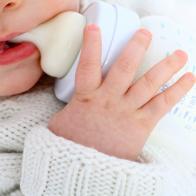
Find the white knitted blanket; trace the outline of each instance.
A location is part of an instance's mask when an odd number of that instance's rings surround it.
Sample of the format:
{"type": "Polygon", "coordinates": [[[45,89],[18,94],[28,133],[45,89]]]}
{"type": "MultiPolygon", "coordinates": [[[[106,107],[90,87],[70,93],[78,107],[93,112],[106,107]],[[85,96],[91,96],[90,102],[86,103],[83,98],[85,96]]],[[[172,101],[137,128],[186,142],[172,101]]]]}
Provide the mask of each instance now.
{"type": "Polygon", "coordinates": [[[187,134],[178,130],[164,131],[155,130],[145,147],[139,161],[135,162],[123,160],[100,153],[95,150],[74,143],[63,138],[60,138],[51,133],[47,128],[48,121],[53,114],[65,106],[55,98],[52,89],[53,84],[47,78],[43,78],[36,87],[30,91],[19,96],[5,97],[0,99],[0,196],[95,196],[196,196],[196,172],[195,145],[196,133],[187,134]]]}

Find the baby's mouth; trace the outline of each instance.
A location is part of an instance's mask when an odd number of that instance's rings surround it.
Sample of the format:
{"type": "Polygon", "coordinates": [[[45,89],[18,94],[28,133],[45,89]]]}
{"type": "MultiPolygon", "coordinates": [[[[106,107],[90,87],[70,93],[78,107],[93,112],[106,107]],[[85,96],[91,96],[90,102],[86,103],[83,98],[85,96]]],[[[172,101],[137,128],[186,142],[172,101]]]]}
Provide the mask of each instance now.
{"type": "Polygon", "coordinates": [[[0,42],[0,54],[1,54],[12,48],[19,46],[21,43],[13,43],[9,41],[2,41],[4,42],[0,42]]]}
{"type": "Polygon", "coordinates": [[[0,67],[6,65],[10,65],[23,60],[32,55],[36,52],[37,52],[37,49],[35,45],[29,42],[20,42],[16,43],[9,40],[5,41],[0,41],[0,67]]]}

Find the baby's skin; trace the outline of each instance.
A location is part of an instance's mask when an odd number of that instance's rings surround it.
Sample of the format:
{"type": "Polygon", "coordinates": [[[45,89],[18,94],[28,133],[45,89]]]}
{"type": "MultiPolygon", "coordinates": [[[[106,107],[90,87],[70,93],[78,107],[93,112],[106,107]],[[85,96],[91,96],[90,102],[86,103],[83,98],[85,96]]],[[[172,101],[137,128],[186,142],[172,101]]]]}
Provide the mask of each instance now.
{"type": "MultiPolygon", "coordinates": [[[[0,0],[0,41],[7,40],[5,37],[11,34],[27,32],[42,23],[48,20],[58,14],[65,11],[79,11],[79,0],[16,0],[0,0]]],[[[27,58],[13,63],[9,65],[0,67],[0,96],[13,95],[18,94],[24,92],[28,90],[35,85],[40,78],[42,74],[42,72],[39,61],[40,56],[39,52],[35,47],[35,52],[31,56],[27,58]]],[[[12,35],[8,39],[12,38],[17,35],[12,35]]]]}
{"type": "MultiPolygon", "coordinates": [[[[141,151],[152,130],[163,116],[191,89],[195,82],[195,78],[191,73],[187,73],[182,77],[173,85],[163,92],[157,95],[157,92],[163,84],[167,81],[186,64],[187,56],[185,52],[179,50],[164,59],[137,81],[133,83],[133,79],[137,69],[141,62],[151,41],[152,37],[151,33],[144,29],[139,30],[128,43],[109,71],[105,78],[102,77],[101,70],[101,36],[99,28],[94,25],[88,25],[85,29],[83,46],[79,65],[77,70],[75,92],[71,101],[65,108],[54,115],[49,122],[48,128],[59,136],[87,146],[92,147],[104,153],[126,159],[135,160],[141,151]]],[[[74,0],[0,0],[0,41],[4,41],[7,36],[12,35],[9,39],[14,38],[13,33],[23,33],[50,19],[61,12],[70,10],[79,11],[79,0],[74,0]]],[[[42,72],[39,61],[40,57],[39,51],[35,48],[35,52],[29,57],[5,66],[0,66],[0,96],[6,96],[15,95],[26,92],[37,83],[43,73],[42,72]]]]}

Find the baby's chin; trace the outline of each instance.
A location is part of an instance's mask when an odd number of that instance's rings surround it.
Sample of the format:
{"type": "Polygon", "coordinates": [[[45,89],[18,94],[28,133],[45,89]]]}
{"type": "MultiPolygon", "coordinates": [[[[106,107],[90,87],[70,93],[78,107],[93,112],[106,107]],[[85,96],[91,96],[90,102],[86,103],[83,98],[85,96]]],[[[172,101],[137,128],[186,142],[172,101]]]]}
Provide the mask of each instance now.
{"type": "Polygon", "coordinates": [[[19,62],[13,65],[5,67],[6,68],[0,67],[0,96],[8,96],[17,95],[26,92],[32,88],[39,80],[42,76],[43,72],[40,65],[39,53],[37,51],[37,53],[21,62],[19,62]]]}

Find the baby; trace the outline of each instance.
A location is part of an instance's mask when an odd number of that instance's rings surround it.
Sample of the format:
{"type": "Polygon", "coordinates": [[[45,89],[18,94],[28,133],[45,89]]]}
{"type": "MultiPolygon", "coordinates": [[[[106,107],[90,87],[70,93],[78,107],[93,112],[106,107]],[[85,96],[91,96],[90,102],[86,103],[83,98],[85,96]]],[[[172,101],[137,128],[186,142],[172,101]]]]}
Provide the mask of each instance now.
{"type": "Polygon", "coordinates": [[[80,195],[84,196],[89,195],[143,195],[147,196],[158,195],[186,195],[195,196],[194,186],[196,173],[195,169],[196,161],[191,158],[195,152],[193,148],[194,144],[191,136],[194,136],[180,130],[164,130],[165,132],[154,133],[143,150],[143,147],[152,131],[161,118],[192,88],[195,82],[194,76],[189,73],[180,78],[176,83],[157,95],[157,90],[187,63],[187,55],[182,51],[178,50],[168,56],[155,66],[136,82],[132,82],[136,71],[142,60],[151,41],[152,36],[150,32],[143,29],[139,30],[129,42],[127,46],[111,68],[106,78],[102,78],[100,62],[101,52],[101,38],[99,28],[94,25],[89,25],[85,28],[83,48],[77,73],[75,92],[72,100],[66,107],[54,97],[52,90],[52,83],[45,78],[39,79],[43,74],[40,65],[40,56],[36,46],[31,43],[12,44],[7,42],[20,34],[28,31],[58,14],[65,11],[79,11],[80,4],[79,0],[1,0],[0,37],[1,44],[0,63],[1,67],[0,72],[0,94],[1,98],[0,107],[0,195],[29,195],[36,196],[40,195],[51,196],[80,195]]]}

